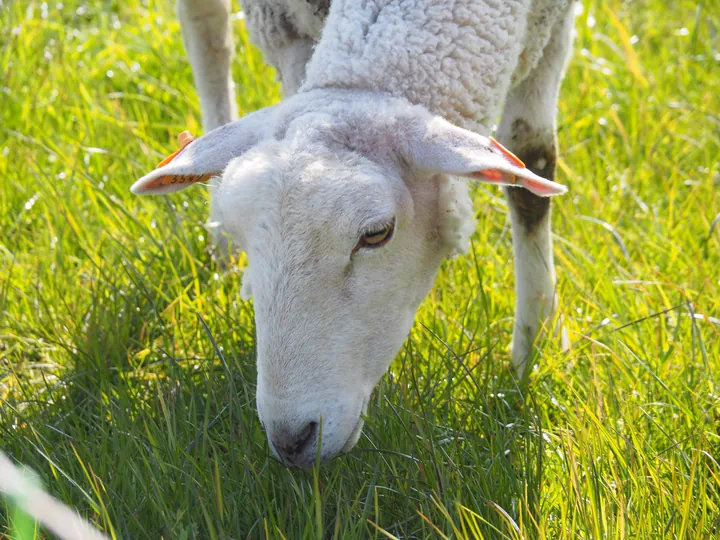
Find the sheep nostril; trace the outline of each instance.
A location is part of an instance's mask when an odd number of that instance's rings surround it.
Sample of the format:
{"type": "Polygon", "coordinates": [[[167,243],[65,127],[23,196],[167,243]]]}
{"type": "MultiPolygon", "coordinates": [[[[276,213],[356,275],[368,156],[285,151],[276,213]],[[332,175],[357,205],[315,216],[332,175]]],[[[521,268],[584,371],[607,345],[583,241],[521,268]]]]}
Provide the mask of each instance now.
{"type": "Polygon", "coordinates": [[[306,447],[314,435],[317,424],[316,422],[310,422],[300,434],[297,441],[298,447],[295,452],[301,451],[305,447],[306,447]]]}
{"type": "Polygon", "coordinates": [[[317,422],[309,422],[301,431],[291,434],[287,432],[273,436],[272,443],[278,454],[284,459],[291,462],[293,457],[303,452],[309,445],[315,437],[317,429],[317,422]]]}

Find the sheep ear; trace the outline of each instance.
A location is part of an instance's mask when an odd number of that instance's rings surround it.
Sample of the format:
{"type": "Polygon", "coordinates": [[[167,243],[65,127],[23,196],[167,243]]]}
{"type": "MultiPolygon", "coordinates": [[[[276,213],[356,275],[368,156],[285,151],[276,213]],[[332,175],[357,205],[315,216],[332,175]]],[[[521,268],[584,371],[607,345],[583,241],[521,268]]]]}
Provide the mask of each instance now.
{"type": "Polygon", "coordinates": [[[156,169],[141,178],[130,187],[131,192],[137,194],[165,194],[181,190],[200,182],[205,182],[214,176],[220,175],[231,160],[243,154],[260,141],[269,135],[272,122],[272,106],[253,113],[237,121],[222,126],[196,139],[188,132],[183,132],[179,137],[181,149],[162,160],[156,169]]]}
{"type": "Polygon", "coordinates": [[[427,172],[447,174],[466,177],[485,183],[507,186],[516,186],[524,188],[539,196],[552,196],[568,192],[566,187],[553,181],[542,178],[526,168],[522,161],[492,138],[487,138],[470,131],[462,129],[438,117],[434,117],[420,126],[415,124],[406,140],[409,161],[416,167],[427,172]]]}

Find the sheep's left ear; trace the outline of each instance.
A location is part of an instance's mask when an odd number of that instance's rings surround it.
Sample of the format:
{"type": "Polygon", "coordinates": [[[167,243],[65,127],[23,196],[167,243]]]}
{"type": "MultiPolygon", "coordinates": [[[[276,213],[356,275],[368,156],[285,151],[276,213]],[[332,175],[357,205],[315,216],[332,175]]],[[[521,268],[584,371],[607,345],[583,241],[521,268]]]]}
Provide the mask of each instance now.
{"type": "Polygon", "coordinates": [[[432,173],[441,173],[472,178],[481,182],[499,185],[516,186],[524,188],[539,196],[552,196],[568,192],[566,187],[553,181],[542,178],[526,168],[522,161],[492,138],[487,138],[470,131],[459,128],[439,117],[431,117],[408,123],[402,137],[405,157],[411,165],[421,170],[432,173]]]}
{"type": "Polygon", "coordinates": [[[273,125],[272,106],[250,114],[239,120],[222,126],[197,139],[187,132],[183,132],[179,138],[181,149],[162,160],[156,169],[141,178],[130,187],[132,193],[139,194],[165,194],[181,190],[200,182],[206,182],[212,177],[221,174],[231,160],[242,155],[260,141],[269,136],[273,125]]]}

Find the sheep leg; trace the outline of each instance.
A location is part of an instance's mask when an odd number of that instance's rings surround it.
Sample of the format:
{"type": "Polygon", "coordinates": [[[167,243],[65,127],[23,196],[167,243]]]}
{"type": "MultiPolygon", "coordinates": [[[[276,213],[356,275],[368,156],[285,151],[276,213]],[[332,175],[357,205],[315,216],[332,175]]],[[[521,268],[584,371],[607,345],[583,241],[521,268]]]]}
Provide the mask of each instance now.
{"type": "MultiPolygon", "coordinates": [[[[557,305],[551,229],[550,199],[539,197],[524,189],[510,187],[505,189],[510,211],[513,233],[516,303],[512,350],[513,364],[520,378],[524,377],[533,352],[533,343],[539,332],[545,331],[552,322],[557,305]]],[[[566,16],[557,24],[538,64],[524,80],[509,92],[498,132],[498,139],[524,161],[532,171],[548,179],[554,179],[557,153],[556,130],[557,99],[567,60],[571,51],[574,14],[571,6],[566,16]]],[[[561,332],[564,347],[568,340],[559,322],[556,332],[561,332]]]]}
{"type": "Polygon", "coordinates": [[[205,132],[237,119],[237,114],[231,70],[231,62],[234,50],[230,12],[230,0],[177,0],[177,14],[181,24],[184,44],[189,57],[201,105],[203,128],[205,132]]]}
{"type": "MultiPolygon", "coordinates": [[[[234,50],[232,27],[230,19],[230,0],[177,0],[177,14],[181,24],[184,44],[189,58],[201,107],[203,129],[206,133],[238,118],[231,71],[231,62],[234,50]]],[[[221,226],[221,219],[214,196],[212,194],[210,200],[209,232],[212,244],[217,248],[221,256],[228,252],[228,239],[221,226]]]]}
{"type": "Polygon", "coordinates": [[[297,93],[305,77],[306,65],[312,55],[314,44],[314,39],[302,33],[294,24],[292,14],[288,12],[289,4],[283,6],[281,2],[269,2],[265,0],[241,0],[244,13],[246,26],[252,41],[258,46],[263,53],[265,61],[274,67],[277,73],[278,79],[282,86],[284,97],[289,97],[297,93]]]}
{"type": "Polygon", "coordinates": [[[295,94],[303,83],[305,76],[306,66],[312,55],[314,43],[311,39],[298,38],[285,47],[278,50],[275,65],[279,75],[285,97],[291,96],[295,94]]]}

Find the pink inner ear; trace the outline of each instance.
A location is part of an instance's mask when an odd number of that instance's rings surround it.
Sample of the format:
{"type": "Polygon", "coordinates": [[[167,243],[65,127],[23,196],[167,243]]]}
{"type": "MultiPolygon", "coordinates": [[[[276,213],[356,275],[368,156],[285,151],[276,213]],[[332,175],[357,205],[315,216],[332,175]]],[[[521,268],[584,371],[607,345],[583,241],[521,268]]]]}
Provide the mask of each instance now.
{"type": "Polygon", "coordinates": [[[549,184],[542,183],[532,180],[520,178],[520,185],[521,185],[532,192],[538,195],[544,196],[564,193],[566,191],[563,185],[553,183],[549,184]]]}
{"type": "Polygon", "coordinates": [[[495,169],[487,169],[471,173],[473,177],[482,179],[490,183],[505,184],[506,176],[502,171],[495,169]]]}

